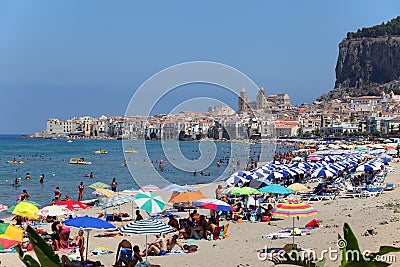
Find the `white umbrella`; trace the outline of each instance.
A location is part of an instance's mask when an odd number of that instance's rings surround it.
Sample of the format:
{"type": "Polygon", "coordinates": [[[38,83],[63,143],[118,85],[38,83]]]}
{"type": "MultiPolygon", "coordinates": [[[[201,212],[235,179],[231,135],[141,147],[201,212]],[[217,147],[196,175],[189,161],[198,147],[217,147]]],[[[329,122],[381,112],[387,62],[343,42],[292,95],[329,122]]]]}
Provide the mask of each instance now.
{"type": "Polygon", "coordinates": [[[39,211],[38,215],[43,216],[59,216],[68,215],[72,215],[74,214],[73,211],[72,211],[64,206],[61,206],[54,205],[50,206],[47,206],[43,208],[39,211]]]}

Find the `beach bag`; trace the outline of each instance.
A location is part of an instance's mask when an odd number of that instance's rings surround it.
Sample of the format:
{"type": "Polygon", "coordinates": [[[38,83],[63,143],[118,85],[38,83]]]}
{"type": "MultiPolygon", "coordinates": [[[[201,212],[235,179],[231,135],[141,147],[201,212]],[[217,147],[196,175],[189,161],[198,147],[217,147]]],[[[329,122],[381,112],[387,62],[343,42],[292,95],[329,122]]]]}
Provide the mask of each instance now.
{"type": "Polygon", "coordinates": [[[271,218],[270,216],[262,216],[261,221],[264,222],[269,222],[271,218]]]}

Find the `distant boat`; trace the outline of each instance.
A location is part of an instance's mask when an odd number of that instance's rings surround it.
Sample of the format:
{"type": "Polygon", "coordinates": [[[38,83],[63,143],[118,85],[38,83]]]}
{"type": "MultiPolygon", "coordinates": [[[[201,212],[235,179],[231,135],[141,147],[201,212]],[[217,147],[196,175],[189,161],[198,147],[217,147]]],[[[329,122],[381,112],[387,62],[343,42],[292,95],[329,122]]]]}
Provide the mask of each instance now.
{"type": "Polygon", "coordinates": [[[17,161],[7,161],[7,163],[12,164],[23,164],[25,163],[21,160],[17,161]]]}
{"type": "Polygon", "coordinates": [[[89,165],[93,163],[89,162],[84,160],[86,159],[82,158],[70,158],[70,159],[69,163],[72,164],[78,164],[89,165]]]}
{"type": "Polygon", "coordinates": [[[132,146],[128,149],[124,150],[125,153],[138,153],[132,146]]]}
{"type": "Polygon", "coordinates": [[[68,143],[72,143],[74,141],[70,140],[67,140],[68,143]]]}
{"type": "Polygon", "coordinates": [[[108,152],[108,151],[103,149],[99,149],[94,151],[93,150],[93,154],[107,154],[108,152]]]}

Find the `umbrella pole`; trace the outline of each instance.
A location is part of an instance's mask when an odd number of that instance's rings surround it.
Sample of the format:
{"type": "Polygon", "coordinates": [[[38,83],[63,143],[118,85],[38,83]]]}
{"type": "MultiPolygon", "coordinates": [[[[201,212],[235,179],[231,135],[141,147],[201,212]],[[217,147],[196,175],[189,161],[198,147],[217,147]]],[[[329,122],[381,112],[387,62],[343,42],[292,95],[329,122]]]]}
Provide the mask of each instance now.
{"type": "Polygon", "coordinates": [[[148,259],[148,244],[147,233],[146,235],[146,265],[147,267],[148,259]]]}
{"type": "Polygon", "coordinates": [[[293,217],[293,238],[292,251],[294,249],[295,235],[295,217],[293,217]]]}
{"type": "Polygon", "coordinates": [[[87,240],[86,255],[86,262],[88,260],[88,256],[89,242],[89,236],[90,230],[88,230],[87,235],[87,240]]]}

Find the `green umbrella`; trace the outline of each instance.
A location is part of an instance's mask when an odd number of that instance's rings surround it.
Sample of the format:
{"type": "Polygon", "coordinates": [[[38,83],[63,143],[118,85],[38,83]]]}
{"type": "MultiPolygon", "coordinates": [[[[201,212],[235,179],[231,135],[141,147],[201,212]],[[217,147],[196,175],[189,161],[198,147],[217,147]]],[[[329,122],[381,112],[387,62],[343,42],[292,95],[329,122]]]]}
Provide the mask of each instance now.
{"type": "Polygon", "coordinates": [[[254,195],[261,194],[261,192],[256,189],[249,187],[241,187],[243,188],[239,188],[232,191],[231,194],[236,195],[234,194],[239,195],[254,195]]]}
{"type": "Polygon", "coordinates": [[[106,189],[104,188],[109,188],[110,186],[104,183],[100,182],[95,182],[97,183],[94,183],[88,186],[90,188],[94,189],[98,188],[102,188],[106,189]]]}
{"type": "Polygon", "coordinates": [[[143,192],[137,194],[134,201],[138,206],[141,209],[149,213],[158,213],[163,211],[165,207],[165,203],[160,196],[157,195],[151,192],[143,192]]]}

